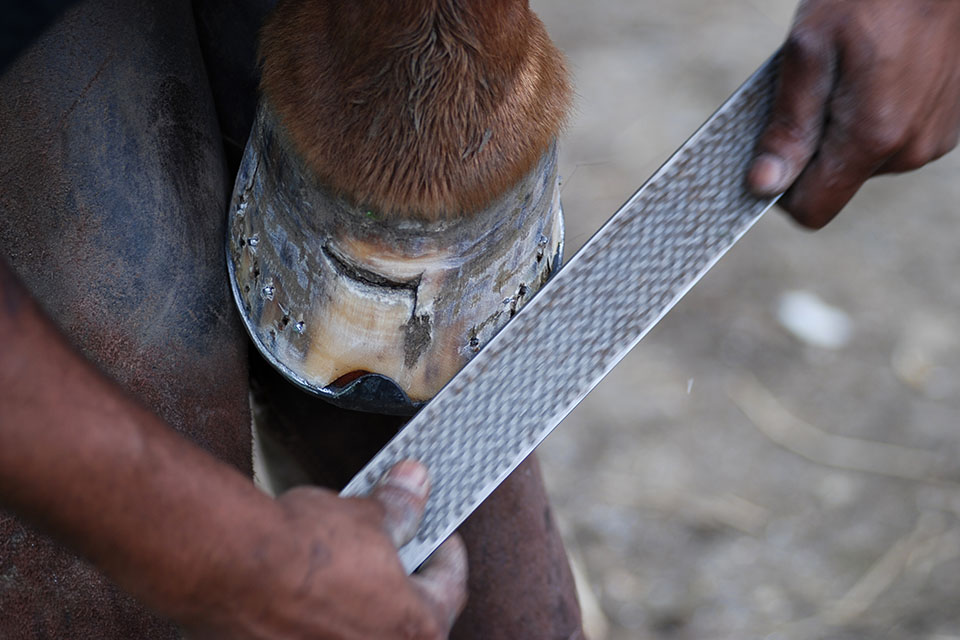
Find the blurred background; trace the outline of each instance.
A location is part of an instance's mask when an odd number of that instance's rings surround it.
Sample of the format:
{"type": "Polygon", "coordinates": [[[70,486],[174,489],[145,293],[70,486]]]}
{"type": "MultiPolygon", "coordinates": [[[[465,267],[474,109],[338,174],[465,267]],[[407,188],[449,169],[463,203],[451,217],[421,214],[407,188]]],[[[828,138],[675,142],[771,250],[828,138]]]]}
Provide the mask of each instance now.
{"type": "MultiPolygon", "coordinates": [[[[832,224],[816,234],[800,230],[778,211],[770,212],[540,447],[549,487],[582,583],[585,609],[593,640],[704,638],[824,639],[883,638],[960,640],[960,272],[959,153],[914,174],[874,180],[832,224]]],[[[564,204],[570,256],[783,40],[795,8],[795,0],[594,0],[533,0],[534,7],[569,60],[577,88],[576,110],[563,146],[564,204]]]]}

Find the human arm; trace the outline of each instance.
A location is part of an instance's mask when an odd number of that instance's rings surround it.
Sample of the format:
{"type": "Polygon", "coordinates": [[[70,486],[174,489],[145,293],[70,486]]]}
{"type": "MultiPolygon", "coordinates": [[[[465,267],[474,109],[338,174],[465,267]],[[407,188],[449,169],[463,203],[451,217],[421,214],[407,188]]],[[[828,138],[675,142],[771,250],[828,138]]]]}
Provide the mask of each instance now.
{"type": "Polygon", "coordinates": [[[409,579],[401,568],[394,545],[413,534],[426,498],[426,483],[419,465],[405,464],[388,477],[374,499],[343,500],[321,489],[299,489],[274,500],[259,492],[246,477],[187,442],[93,368],[70,347],[0,260],[0,503],[31,520],[86,557],[119,584],[153,608],[203,637],[444,638],[464,599],[465,561],[456,538],[424,574],[409,579]]]}
{"type": "Polygon", "coordinates": [[[747,178],[752,189],[761,196],[786,192],[780,203],[799,223],[816,229],[825,225],[842,209],[868,178],[878,174],[916,169],[948,152],[956,145],[960,131],[960,0],[803,0],[785,46],[779,88],[771,122],[758,145],[757,158],[747,178]]]}

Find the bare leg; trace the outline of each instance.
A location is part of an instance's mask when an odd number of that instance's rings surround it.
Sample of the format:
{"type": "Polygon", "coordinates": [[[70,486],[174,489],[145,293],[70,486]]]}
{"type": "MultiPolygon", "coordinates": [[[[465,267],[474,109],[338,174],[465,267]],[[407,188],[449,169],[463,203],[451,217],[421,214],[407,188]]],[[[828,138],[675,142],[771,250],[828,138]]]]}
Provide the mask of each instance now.
{"type": "MultiPolygon", "coordinates": [[[[245,340],[231,308],[223,260],[223,222],[228,188],[218,131],[187,1],[83,2],[71,10],[0,78],[0,177],[0,245],[10,264],[71,340],[85,355],[188,438],[247,473],[250,469],[245,340]]],[[[179,635],[172,625],[149,614],[92,569],[10,516],[0,516],[0,638],[171,638],[179,635]]]]}
{"type": "MultiPolygon", "coordinates": [[[[563,545],[553,520],[536,457],[531,457],[506,480],[459,530],[467,545],[470,566],[469,601],[450,638],[457,640],[477,639],[490,640],[508,639],[545,640],[582,638],[580,614],[573,582],[563,545]]],[[[311,397],[285,381],[258,357],[253,363],[259,427],[284,443],[313,483],[340,489],[378,451],[405,421],[401,418],[345,411],[311,397]]]]}
{"type": "Polygon", "coordinates": [[[532,640],[578,640],[583,638],[579,608],[571,572],[546,494],[537,458],[533,454],[480,507],[459,530],[468,548],[470,567],[469,588],[470,598],[451,635],[452,639],[503,640],[521,638],[532,640]]]}

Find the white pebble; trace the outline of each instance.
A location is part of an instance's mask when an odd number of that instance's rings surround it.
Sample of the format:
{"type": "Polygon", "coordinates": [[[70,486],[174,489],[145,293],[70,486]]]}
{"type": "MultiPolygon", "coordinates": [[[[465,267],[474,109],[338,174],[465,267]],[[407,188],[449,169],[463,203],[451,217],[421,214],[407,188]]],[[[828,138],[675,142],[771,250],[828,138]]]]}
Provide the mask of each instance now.
{"type": "Polygon", "coordinates": [[[841,310],[829,305],[809,291],[790,291],[781,295],[777,314],[780,324],[801,341],[811,345],[827,349],[840,349],[849,342],[853,331],[853,324],[848,314],[841,310]]]}

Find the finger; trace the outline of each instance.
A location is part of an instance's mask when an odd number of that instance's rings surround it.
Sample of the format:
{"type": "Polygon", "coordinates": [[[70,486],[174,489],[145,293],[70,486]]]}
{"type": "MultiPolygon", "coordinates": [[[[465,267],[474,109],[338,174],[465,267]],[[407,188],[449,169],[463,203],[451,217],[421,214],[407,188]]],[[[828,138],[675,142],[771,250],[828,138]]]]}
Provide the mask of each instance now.
{"type": "Polygon", "coordinates": [[[824,29],[798,23],[784,45],[778,89],[769,124],[757,144],[756,156],[747,178],[749,188],[758,196],[767,197],[782,193],[792,185],[813,157],[820,139],[834,80],[835,56],[834,49],[824,29]]]}
{"type": "Polygon", "coordinates": [[[926,118],[927,125],[924,132],[913,136],[905,147],[893,155],[878,169],[878,173],[900,173],[914,170],[938,159],[950,151],[956,146],[959,132],[957,118],[953,110],[944,109],[926,118]]]}
{"type": "Polygon", "coordinates": [[[839,124],[828,129],[823,143],[816,156],[779,203],[801,224],[812,229],[822,228],[851,200],[867,179],[874,175],[885,159],[865,150],[865,146],[856,144],[839,124]]]}
{"type": "Polygon", "coordinates": [[[877,173],[902,173],[912,171],[920,168],[944,155],[939,141],[924,137],[919,137],[902,150],[891,157],[878,169],[877,173]]]}
{"type": "Polygon", "coordinates": [[[430,486],[427,468],[412,459],[395,464],[383,477],[371,496],[384,507],[383,525],[398,549],[411,540],[418,530],[424,511],[429,493],[430,486]]]}
{"type": "Polygon", "coordinates": [[[951,130],[943,138],[938,153],[937,160],[955,149],[960,141],[960,128],[955,124],[951,130]]]}
{"type": "Polygon", "coordinates": [[[454,534],[441,545],[415,575],[412,579],[441,623],[445,625],[448,632],[466,604],[467,593],[468,564],[465,544],[458,534],[454,534]]]}

